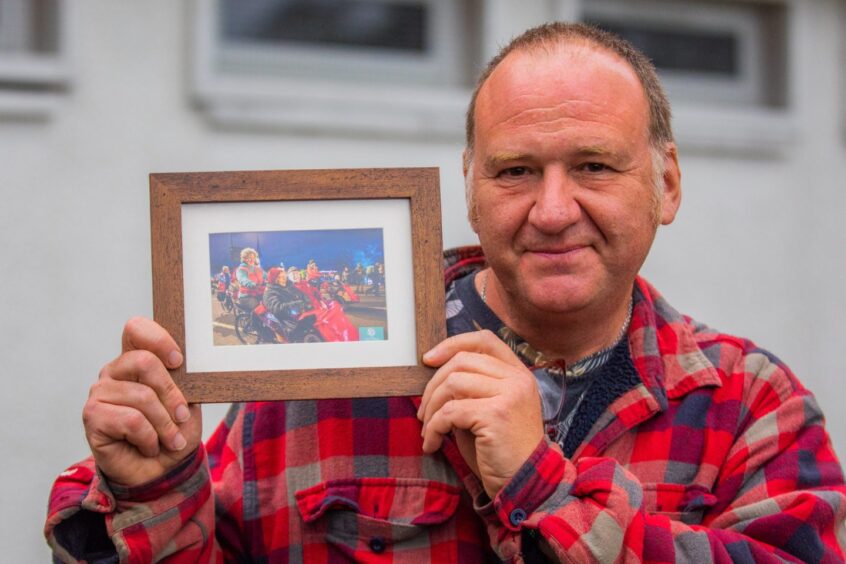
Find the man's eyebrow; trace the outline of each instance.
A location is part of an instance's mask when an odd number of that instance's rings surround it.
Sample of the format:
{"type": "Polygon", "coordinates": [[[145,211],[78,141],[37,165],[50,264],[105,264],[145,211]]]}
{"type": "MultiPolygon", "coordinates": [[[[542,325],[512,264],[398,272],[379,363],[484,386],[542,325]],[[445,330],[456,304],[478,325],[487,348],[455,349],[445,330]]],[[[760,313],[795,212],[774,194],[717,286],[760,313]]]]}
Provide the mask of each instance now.
{"type": "Polygon", "coordinates": [[[581,156],[597,156],[608,155],[613,154],[613,151],[599,146],[584,146],[586,147],[581,147],[575,151],[575,154],[581,156]]]}
{"type": "Polygon", "coordinates": [[[504,152],[487,156],[484,161],[484,166],[489,169],[494,168],[506,162],[519,161],[528,158],[528,154],[509,152],[504,152]]]}
{"type": "MultiPolygon", "coordinates": [[[[483,162],[485,169],[489,170],[498,168],[506,163],[524,161],[532,158],[530,154],[514,152],[502,152],[490,155],[485,158],[483,162]]],[[[578,148],[571,152],[571,156],[580,158],[589,157],[612,156],[620,156],[619,152],[611,148],[605,147],[598,145],[587,145],[578,148]]]]}

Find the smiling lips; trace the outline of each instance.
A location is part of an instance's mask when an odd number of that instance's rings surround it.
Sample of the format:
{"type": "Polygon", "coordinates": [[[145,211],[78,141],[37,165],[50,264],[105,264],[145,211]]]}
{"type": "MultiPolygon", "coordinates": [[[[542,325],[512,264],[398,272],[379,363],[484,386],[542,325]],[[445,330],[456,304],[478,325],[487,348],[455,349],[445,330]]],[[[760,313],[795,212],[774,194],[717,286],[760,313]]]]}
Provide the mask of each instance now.
{"type": "Polygon", "coordinates": [[[569,246],[558,248],[530,248],[525,251],[526,252],[538,255],[544,257],[554,259],[576,254],[588,247],[585,245],[569,245],[569,246]]]}
{"type": "Polygon", "coordinates": [[[538,259],[549,266],[554,267],[567,267],[578,261],[589,247],[589,245],[571,245],[558,248],[554,247],[530,248],[525,250],[524,254],[538,259]]]}

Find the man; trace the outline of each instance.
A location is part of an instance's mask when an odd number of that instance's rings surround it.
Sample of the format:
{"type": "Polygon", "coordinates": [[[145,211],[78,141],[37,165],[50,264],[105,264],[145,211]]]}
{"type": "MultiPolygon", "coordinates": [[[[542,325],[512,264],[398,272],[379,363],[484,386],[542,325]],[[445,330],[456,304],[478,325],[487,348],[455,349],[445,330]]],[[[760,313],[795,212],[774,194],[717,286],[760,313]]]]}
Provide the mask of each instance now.
{"type": "Polygon", "coordinates": [[[228,266],[224,265],[219,273],[215,277],[216,287],[215,287],[217,299],[222,303],[224,303],[226,298],[226,292],[228,289],[231,282],[231,274],[228,266]]]}
{"type": "Polygon", "coordinates": [[[360,293],[362,292],[362,285],[364,281],[365,274],[364,269],[360,261],[356,266],[353,272],[352,284],[356,285],[356,291],[360,293]]]}
{"type": "Polygon", "coordinates": [[[312,281],[320,278],[321,276],[319,269],[314,259],[309,259],[306,269],[307,280],[312,281]]]}
{"type": "Polygon", "coordinates": [[[649,61],[616,38],[579,25],[553,24],[528,31],[505,48],[482,75],[469,110],[465,166],[470,220],[485,253],[467,248],[449,254],[447,308],[449,338],[424,355],[424,362],[439,368],[419,400],[400,398],[252,404],[236,406],[208,445],[200,445],[200,409],[187,406],[165,371],[183,360],[172,339],[150,320],[133,319],[124,330],[124,353],[105,368],[84,410],[86,430],[95,461],[73,466],[54,488],[46,533],[60,558],[82,558],[87,546],[114,547],[124,559],[172,556],[190,561],[214,558],[318,562],[344,558],[410,561],[552,560],[573,561],[842,561],[846,487],[814,400],[777,359],[744,340],[720,334],[679,315],[638,274],[659,224],[672,222],[680,201],[680,175],[669,123],[669,109],[649,61]]]}

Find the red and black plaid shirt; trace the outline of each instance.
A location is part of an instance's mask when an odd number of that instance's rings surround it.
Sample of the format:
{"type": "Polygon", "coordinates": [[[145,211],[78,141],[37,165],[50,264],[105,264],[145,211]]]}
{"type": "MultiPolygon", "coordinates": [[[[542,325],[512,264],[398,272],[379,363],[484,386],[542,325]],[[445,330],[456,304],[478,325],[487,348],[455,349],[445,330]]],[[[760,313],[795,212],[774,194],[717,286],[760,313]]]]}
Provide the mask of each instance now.
{"type": "MultiPolygon", "coordinates": [[[[154,483],[131,489],[110,488],[88,460],[68,468],[54,484],[45,532],[58,560],[89,559],[99,516],[121,560],[327,562],[347,559],[380,562],[469,562],[499,559],[521,561],[539,542],[562,561],[585,562],[641,561],[654,562],[843,562],[846,539],[846,486],[815,400],[774,356],[745,340],[717,333],[678,314],[644,281],[639,278],[628,342],[640,383],[618,397],[601,415],[570,460],[546,439],[494,500],[486,500],[481,486],[449,439],[437,455],[423,455],[415,399],[393,398],[237,404],[209,442],[179,468],[154,483]]],[[[476,251],[462,249],[446,271],[453,276],[479,261],[476,251]]]]}

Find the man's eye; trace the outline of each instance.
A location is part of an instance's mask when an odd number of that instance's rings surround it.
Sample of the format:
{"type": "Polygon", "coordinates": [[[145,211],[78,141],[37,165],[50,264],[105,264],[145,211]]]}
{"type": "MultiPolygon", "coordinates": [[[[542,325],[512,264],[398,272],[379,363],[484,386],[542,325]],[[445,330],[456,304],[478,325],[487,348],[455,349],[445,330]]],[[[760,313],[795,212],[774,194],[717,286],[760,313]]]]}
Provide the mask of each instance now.
{"type": "Polygon", "coordinates": [[[514,178],[524,176],[530,171],[527,167],[511,167],[501,171],[498,176],[514,178]]]}
{"type": "Polygon", "coordinates": [[[585,163],[582,167],[585,171],[593,173],[603,172],[611,169],[603,163],[593,162],[585,163]]]}

